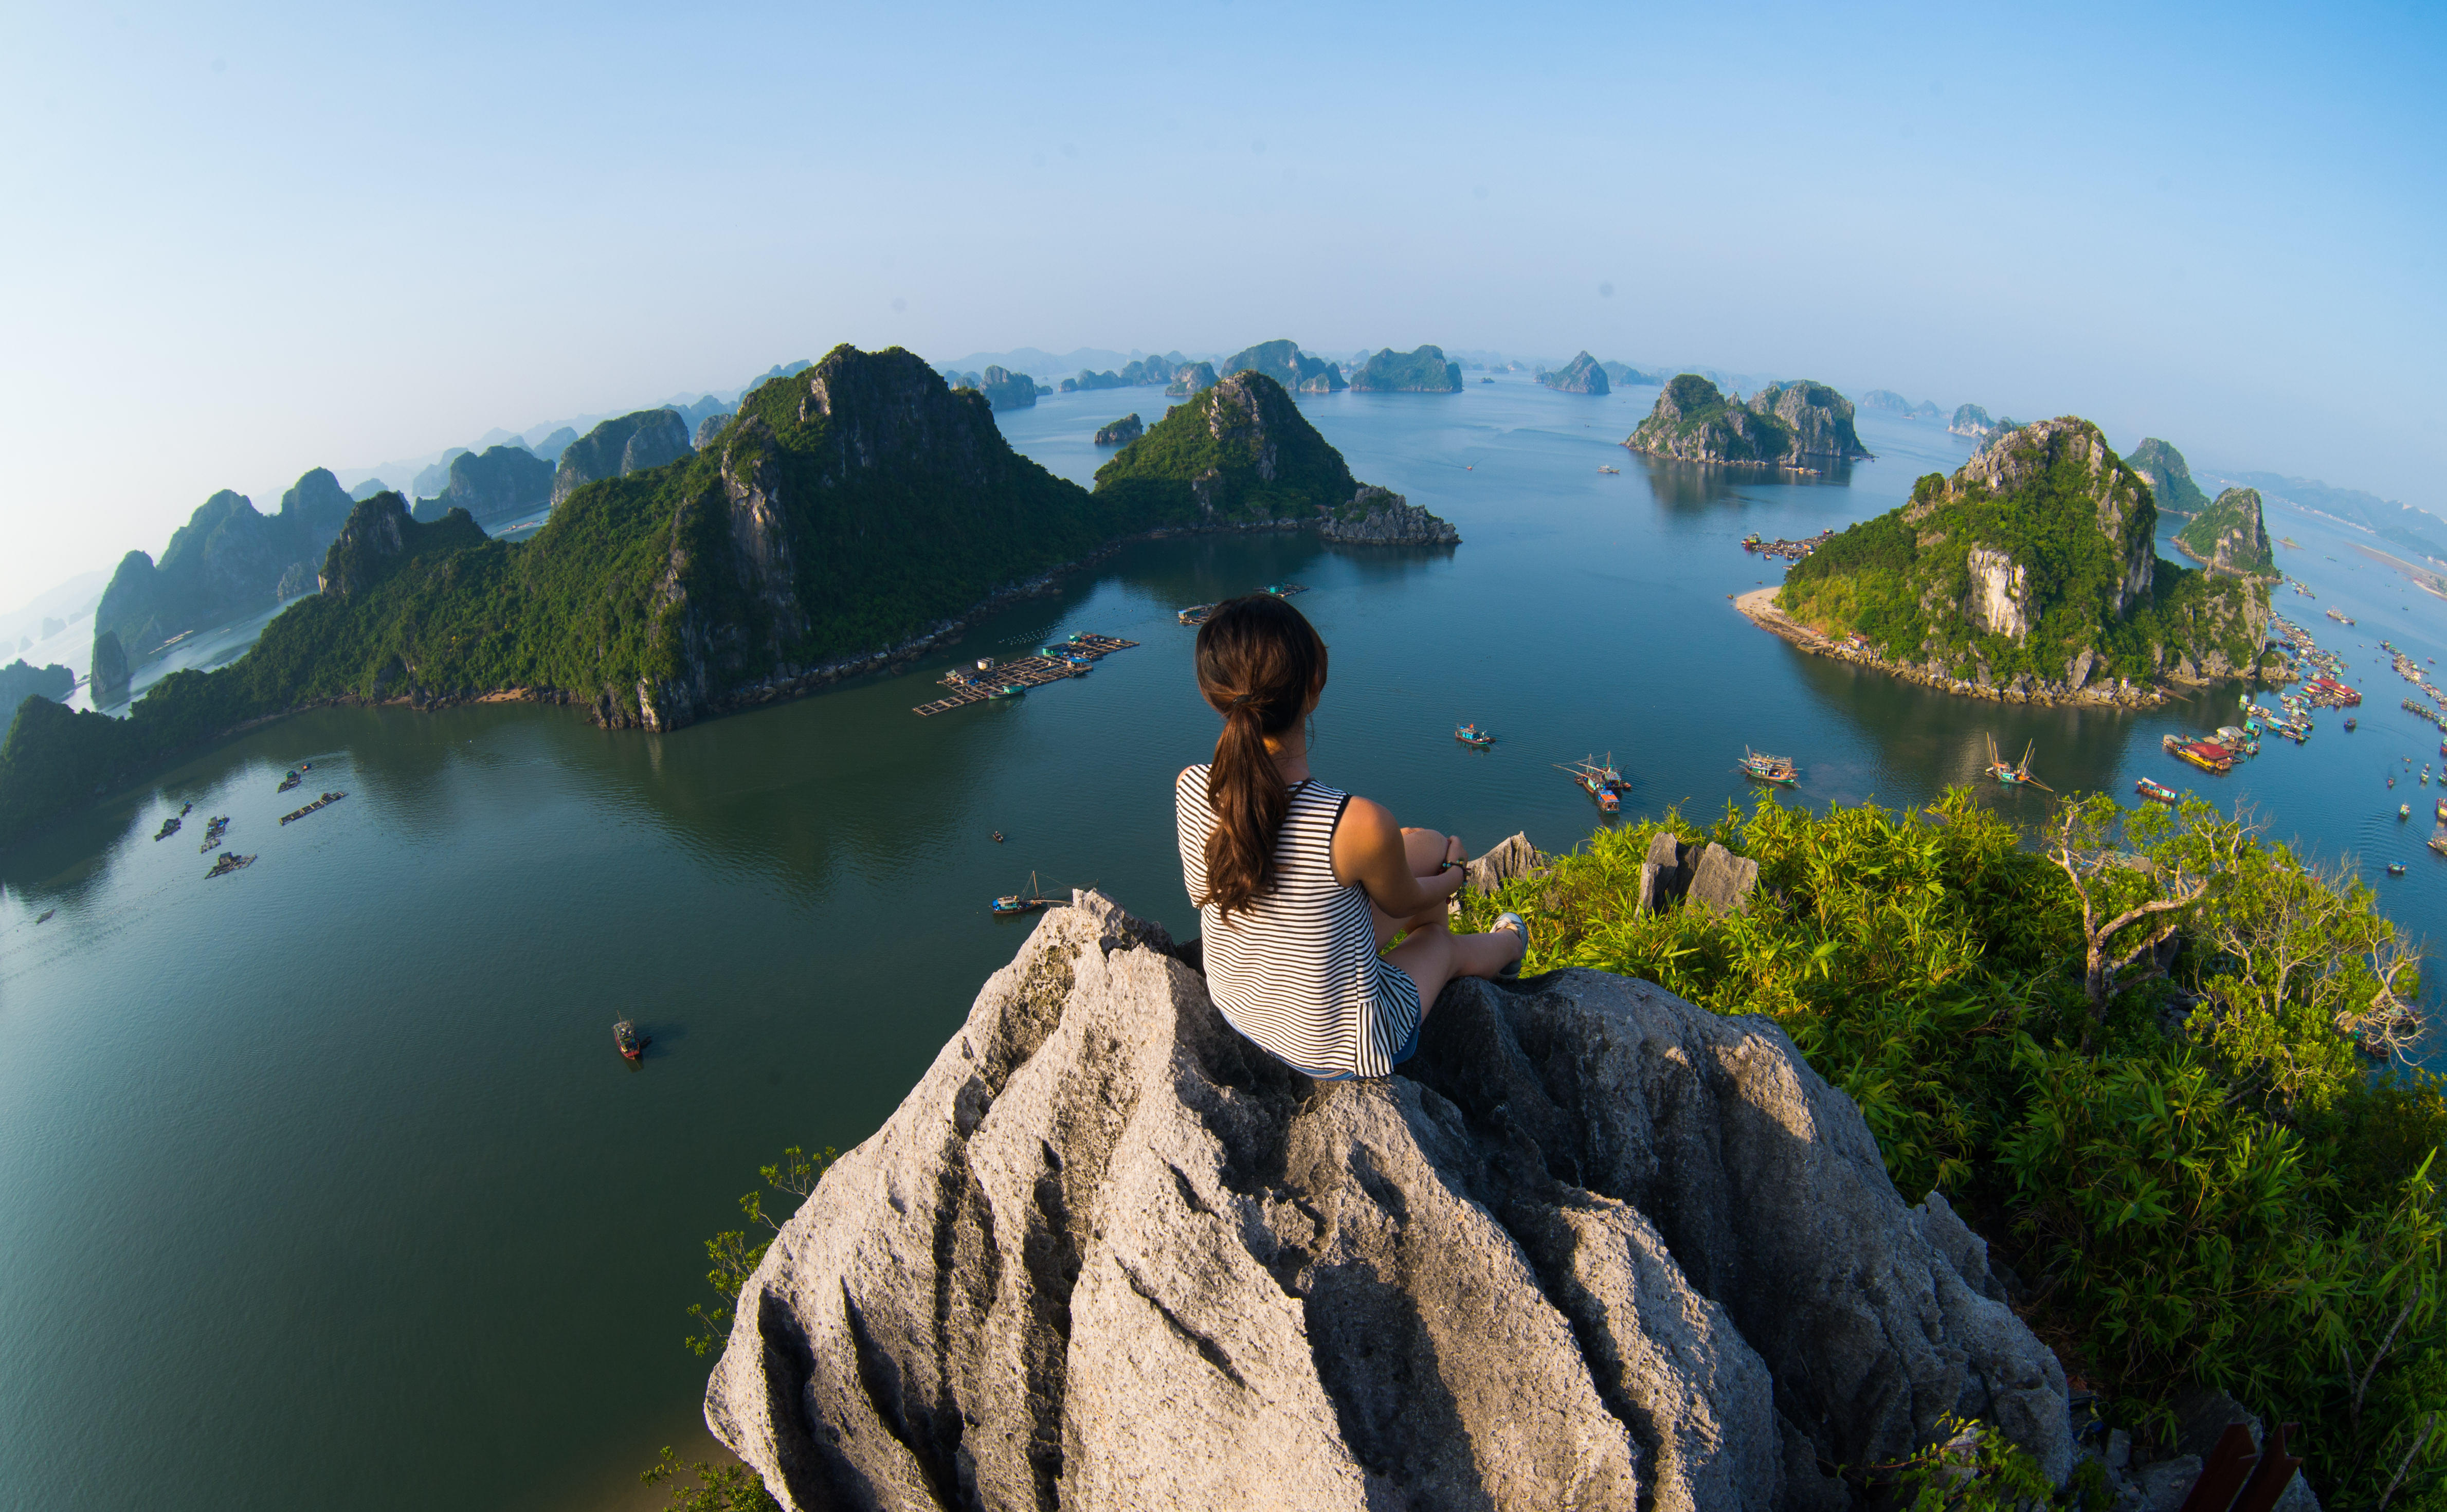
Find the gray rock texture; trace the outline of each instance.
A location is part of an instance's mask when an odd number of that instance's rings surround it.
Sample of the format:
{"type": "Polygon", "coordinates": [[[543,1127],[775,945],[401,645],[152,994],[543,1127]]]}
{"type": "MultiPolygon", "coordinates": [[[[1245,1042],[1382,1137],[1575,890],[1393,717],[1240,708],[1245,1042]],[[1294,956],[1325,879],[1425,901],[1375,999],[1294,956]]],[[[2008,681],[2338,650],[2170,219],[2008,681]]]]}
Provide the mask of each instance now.
{"type": "Polygon", "coordinates": [[[1038,385],[1027,374],[1014,373],[997,366],[990,366],[984,370],[979,387],[994,410],[1000,411],[1014,408],[1034,406],[1038,397],[1038,385]]]}
{"type": "Polygon", "coordinates": [[[1688,887],[1688,905],[1722,915],[1736,912],[1744,906],[1756,882],[1758,868],[1756,860],[1736,856],[1718,843],[1711,841],[1700,853],[1688,887]]]}
{"type": "Polygon", "coordinates": [[[1403,496],[1375,485],[1361,485],[1349,505],[1321,519],[1318,531],[1326,540],[1348,544],[1379,545],[1456,545],[1461,539],[1455,526],[1419,506],[1411,505],[1403,496]]]}
{"type": "Polygon", "coordinates": [[[1441,996],[1405,1074],[1372,1083],[1311,1084],[1233,1034],[1163,932],[1086,893],[1046,915],[884,1127],[834,1164],[739,1294],[738,1321],[707,1389],[706,1421],[789,1508],[1816,1508],[1842,1493],[1815,1466],[1897,1457],[1927,1439],[1945,1411],[1985,1413],[2062,1480],[2071,1464],[2063,1371],[2010,1311],[1977,1292],[1892,1189],[1856,1106],[1811,1071],[1773,1023],[1710,1014],[1648,984],[1581,971],[1505,989],[1467,980],[1441,996]]]}
{"type": "Polygon", "coordinates": [[[700,421],[692,437],[692,446],[699,451],[706,450],[719,436],[721,432],[733,417],[731,411],[720,411],[706,416],[700,421]]]}
{"type": "Polygon", "coordinates": [[[1737,394],[1728,395],[1703,375],[1683,372],[1666,383],[1651,412],[1623,443],[1634,451],[1680,461],[1717,463],[1755,463],[1795,467],[1868,456],[1854,432],[1854,406],[1831,387],[1806,381],[1770,386],[1745,404],[1737,394]]]}
{"type": "Polygon", "coordinates": [[[1527,839],[1525,832],[1518,832],[1467,863],[1465,873],[1469,889],[1483,894],[1492,893],[1509,881],[1543,874],[1549,861],[1527,839]]]}

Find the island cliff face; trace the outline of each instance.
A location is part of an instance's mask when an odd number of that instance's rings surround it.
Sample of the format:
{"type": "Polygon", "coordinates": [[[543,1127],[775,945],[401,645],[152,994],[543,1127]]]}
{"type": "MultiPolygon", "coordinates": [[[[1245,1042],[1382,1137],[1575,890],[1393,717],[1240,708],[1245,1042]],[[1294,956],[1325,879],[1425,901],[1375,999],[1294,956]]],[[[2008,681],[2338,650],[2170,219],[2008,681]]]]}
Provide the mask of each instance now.
{"type": "Polygon", "coordinates": [[[330,471],[314,468],[283,494],[280,512],[265,517],[244,497],[226,489],[213,496],[173,536],[158,563],[142,551],[131,552],[119,563],[95,613],[96,635],[114,634],[124,655],[146,659],[172,637],[267,607],[279,600],[281,585],[294,567],[315,560],[348,517],[352,501],[330,471]]]}
{"type": "Polygon", "coordinates": [[[1878,657],[1944,685],[2054,700],[2078,695],[2094,678],[2191,683],[2251,671],[2269,613],[2266,584],[2213,577],[2159,561],[2154,551],[2155,511],[2148,486],[2087,420],[2066,417],[1999,433],[1949,479],[1934,473],[1921,479],[1905,507],[1849,528],[1792,567],[1774,602],[1781,614],[1824,636],[1859,637],[1878,657]]]}
{"type": "Polygon", "coordinates": [[[990,366],[983,373],[978,387],[993,409],[998,411],[1022,407],[1034,407],[1038,396],[1038,387],[1030,375],[1014,373],[998,366],[990,366]]]}
{"type": "Polygon", "coordinates": [[[1563,392],[1597,395],[1608,394],[1611,390],[1605,368],[1584,350],[1572,362],[1558,371],[1540,373],[1538,381],[1546,387],[1563,392]]]}
{"type": "Polygon", "coordinates": [[[1820,1466],[1902,1459],[1953,1411],[1995,1422],[2061,1484],[2072,1465],[2063,1369],[2007,1307],[1981,1240],[1935,1196],[1915,1209],[1894,1191],[1856,1105],[1812,1072],[1771,1020],[1714,1015],[1644,982],[1572,970],[1501,988],[1468,978],[1449,988],[1425,1022],[1419,1055],[1384,1081],[1318,1085],[1286,1069],[1232,1032],[1163,930],[1090,893],[1045,916],[884,1127],[834,1163],[739,1293],[736,1325],[707,1389],[706,1422],[787,1508],[1189,1508],[1572,1507],[1673,1512],[1817,1512],[1849,1505],[1847,1488],[1820,1466]]]}
{"type": "Polygon", "coordinates": [[[689,455],[693,450],[686,422],[672,409],[660,408],[634,412],[603,422],[570,444],[560,453],[548,501],[556,508],[585,484],[663,466],[689,455]]]}
{"type": "Polygon", "coordinates": [[[447,482],[437,497],[418,501],[411,512],[418,521],[437,520],[456,507],[479,520],[498,520],[518,513],[543,508],[551,501],[556,467],[521,446],[495,445],[480,455],[470,452],[461,453],[450,461],[447,482]]]}
{"type": "Polygon", "coordinates": [[[1427,344],[1405,355],[1385,348],[1370,358],[1349,381],[1354,390],[1383,392],[1460,392],[1463,387],[1460,365],[1448,361],[1439,347],[1427,344]]]}
{"type": "Polygon", "coordinates": [[[1683,373],[1665,385],[1651,413],[1623,444],[1634,451],[1682,461],[1716,463],[1763,463],[1793,466],[1814,461],[1846,461],[1869,456],[1856,436],[1853,406],[1831,387],[1805,381],[1769,387],[1745,405],[1720,392],[1713,382],[1698,374],[1683,373]]]}
{"type": "Polygon", "coordinates": [[[1124,446],[1136,440],[1145,433],[1145,426],[1138,413],[1132,412],[1099,428],[1093,438],[1093,444],[1100,446],[1124,446]]]}
{"type": "Polygon", "coordinates": [[[1338,364],[1302,353],[1295,343],[1285,338],[1260,344],[1236,354],[1221,365],[1224,374],[1251,370],[1261,371],[1293,392],[1336,392],[1348,387],[1338,364]]]}
{"type": "Polygon", "coordinates": [[[2155,438],[2145,438],[2124,460],[2152,485],[2154,501],[2160,511],[2187,517],[2197,513],[2210,501],[2191,477],[2183,455],[2170,444],[2155,438]]]}
{"type": "Polygon", "coordinates": [[[2270,539],[2266,529],[2262,497],[2255,488],[2228,488],[2195,514],[2173,539],[2178,548],[2214,572],[2242,576],[2275,576],[2276,571],[2270,539]]]}

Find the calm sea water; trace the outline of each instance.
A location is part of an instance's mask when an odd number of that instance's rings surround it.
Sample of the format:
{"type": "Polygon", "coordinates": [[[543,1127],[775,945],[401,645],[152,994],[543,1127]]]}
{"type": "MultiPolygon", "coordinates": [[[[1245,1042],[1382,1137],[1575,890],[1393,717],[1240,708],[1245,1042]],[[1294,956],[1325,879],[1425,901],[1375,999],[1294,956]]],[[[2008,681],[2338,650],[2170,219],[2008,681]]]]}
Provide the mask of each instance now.
{"type": "MultiPolygon", "coordinates": [[[[1745,744],[1796,755],[1808,772],[1796,800],[1916,804],[1980,773],[1989,734],[2059,788],[2130,788],[2144,773],[2252,805],[2278,834],[2367,865],[2395,918],[2436,935],[2447,873],[2420,845],[2432,790],[2405,776],[2438,759],[2437,733],[2403,712],[2376,639],[2436,651],[2443,607],[2355,553],[2351,533],[2282,510],[2269,523],[2304,545],[2282,559],[2323,595],[2280,606],[2352,658],[2368,699],[2354,735],[2331,714],[2305,748],[2276,743],[2231,779],[2203,779],[2160,754],[2159,734],[2227,722],[2231,691],[2148,716],[2000,709],[1800,655],[1736,615],[1727,597],[1771,575],[1738,538],[1806,535],[1891,508],[1920,473],[1958,466],[1969,445],[1933,425],[1864,418],[1878,461],[1800,485],[1648,467],[1618,447],[1655,395],[1557,396],[1516,377],[1455,396],[1332,395],[1305,406],[1356,468],[1458,523],[1458,550],[1340,552],[1302,538],[1192,539],[1134,546],[1054,597],[1017,607],[917,671],[661,737],[599,732],[562,709],[336,710],[290,719],[194,761],[0,862],[0,1485],[44,1508],[561,1508],[636,1504],[635,1473],[663,1443],[704,1448],[684,1305],[706,1296],[702,1245],[784,1143],[854,1143],[887,1115],[1029,926],[988,917],[986,899],[1027,881],[1095,886],[1178,928],[1191,923],[1171,842],[1170,779],[1210,750],[1215,722],[1195,696],[1177,607],[1290,579],[1333,649],[1315,759],[1319,774],[1483,847],[1520,828],[1544,848],[1569,849],[1601,821],[1551,763],[1609,750],[1636,784],[1627,808],[1713,816],[1746,792],[1732,765],[1745,744]],[[955,659],[1018,652],[1083,629],[1143,641],[1079,681],[928,720],[908,712],[955,659]],[[218,812],[252,869],[206,883],[199,831],[218,812]],[[654,1036],[642,1067],[616,1056],[609,1026],[625,1014],[654,1036]],[[275,818],[325,787],[351,797],[287,828],[275,818]],[[1485,753],[1451,741],[1461,719],[1499,733],[1485,753]],[[313,761],[301,795],[274,793],[284,766],[313,761]],[[193,802],[185,830],[155,842],[161,818],[193,802]]],[[[1053,398],[1005,421],[1015,445],[1085,482],[1097,424],[1163,401],[1140,390],[1053,398]]],[[[2036,820],[2045,800],[1989,789],[2002,809],[2036,820]]]]}

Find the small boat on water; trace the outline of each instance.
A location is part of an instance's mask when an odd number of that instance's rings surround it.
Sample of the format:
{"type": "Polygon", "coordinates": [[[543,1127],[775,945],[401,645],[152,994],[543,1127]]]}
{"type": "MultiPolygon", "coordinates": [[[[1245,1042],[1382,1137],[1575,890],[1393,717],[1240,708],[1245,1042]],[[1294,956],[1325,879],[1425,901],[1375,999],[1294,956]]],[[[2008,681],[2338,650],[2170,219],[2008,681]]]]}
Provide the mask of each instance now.
{"type": "Polygon", "coordinates": [[[56,908],[44,911],[34,921],[38,925],[48,921],[56,914],[56,908]]]}
{"type": "Polygon", "coordinates": [[[1015,684],[1004,684],[989,691],[987,695],[989,700],[1009,700],[1023,697],[1027,691],[1024,687],[1015,684]]]}
{"type": "Polygon", "coordinates": [[[1602,465],[1597,469],[1601,474],[1611,475],[1620,475],[1621,469],[1613,466],[1602,465]]]}
{"type": "Polygon", "coordinates": [[[1748,777],[1782,785],[1795,785],[1799,776],[1798,768],[1791,759],[1754,751],[1747,747],[1738,768],[1748,777]]]}
{"type": "Polygon", "coordinates": [[[224,852],[206,875],[206,880],[224,876],[251,865],[257,858],[254,855],[239,855],[224,852]]]}
{"type": "MultiPolygon", "coordinates": [[[[2343,722],[2343,728],[2349,732],[2354,731],[2357,728],[2358,722],[2356,718],[2349,716],[2343,722]]],[[[2442,749],[2447,749],[2447,746],[2443,746],[2442,749]]]]}
{"type": "Polygon", "coordinates": [[[221,843],[230,822],[227,817],[215,817],[208,823],[204,839],[199,847],[199,854],[208,852],[216,848],[221,843]]]}
{"type": "Polygon", "coordinates": [[[2012,785],[2027,784],[2053,792],[2045,784],[2038,780],[2031,772],[2030,758],[2035,742],[2028,744],[2024,754],[2019,764],[2009,764],[2002,760],[1991,735],[1987,739],[1989,753],[1988,771],[2001,784],[2012,785]]]}
{"type": "Polygon", "coordinates": [[[1001,896],[990,900],[990,912],[996,916],[1009,916],[1034,912],[1068,901],[1063,898],[1042,895],[1036,873],[1032,872],[1027,892],[1001,896]]]}
{"type": "Polygon", "coordinates": [[[640,1060],[643,1049],[651,1044],[651,1037],[638,1029],[632,1020],[623,1019],[616,1022],[614,1029],[616,1046],[623,1057],[634,1063],[640,1060]]]}
{"type": "Polygon", "coordinates": [[[1480,729],[1473,722],[1460,725],[1454,728],[1454,738],[1463,744],[1476,749],[1490,748],[1494,738],[1490,732],[1480,729]]]}
{"type": "Polygon", "coordinates": [[[2179,796],[2172,787],[2146,777],[2136,780],[2136,788],[2144,797],[2163,803],[2172,803],[2178,802],[2179,796]]]}
{"type": "Polygon", "coordinates": [[[1578,764],[1554,764],[1594,799],[1602,812],[1611,814],[1620,813],[1620,800],[1616,786],[1609,782],[1609,775],[1620,782],[1620,774],[1613,774],[1610,767],[1602,767],[1592,760],[1585,759],[1578,764]]]}
{"type": "Polygon", "coordinates": [[[287,772],[275,790],[276,794],[290,791],[302,784],[303,776],[300,770],[293,768],[287,772]]]}
{"type": "Polygon", "coordinates": [[[179,831],[183,824],[180,816],[174,815],[166,818],[163,823],[153,838],[157,841],[165,839],[179,831]]]}
{"type": "Polygon", "coordinates": [[[2447,855],[2447,822],[2437,825],[2427,842],[2429,847],[2442,855],[2447,855]]]}
{"type": "Polygon", "coordinates": [[[2410,816],[2410,803],[2400,803],[2398,815],[2399,821],[2408,821],[2410,816]]]}
{"type": "Polygon", "coordinates": [[[2400,877],[2406,874],[2406,867],[2401,863],[2387,863],[2386,868],[2387,874],[2392,877],[2400,877]]]}

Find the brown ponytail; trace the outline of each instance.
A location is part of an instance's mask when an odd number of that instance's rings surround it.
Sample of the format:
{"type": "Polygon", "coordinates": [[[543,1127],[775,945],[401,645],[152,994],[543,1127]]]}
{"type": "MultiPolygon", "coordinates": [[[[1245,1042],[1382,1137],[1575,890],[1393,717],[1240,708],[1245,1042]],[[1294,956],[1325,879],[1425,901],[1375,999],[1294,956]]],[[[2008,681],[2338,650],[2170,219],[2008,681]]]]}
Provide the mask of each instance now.
{"type": "Polygon", "coordinates": [[[1194,901],[1217,906],[1224,917],[1273,888],[1277,840],[1289,807],[1290,795],[1264,744],[1266,736],[1279,736],[1304,717],[1326,681],[1327,649],[1308,620],[1283,599],[1267,593],[1224,601],[1205,621],[1196,640],[1196,670],[1202,696],[1225,718],[1208,778],[1208,800],[1216,821],[1205,848],[1207,898],[1194,901]]]}

